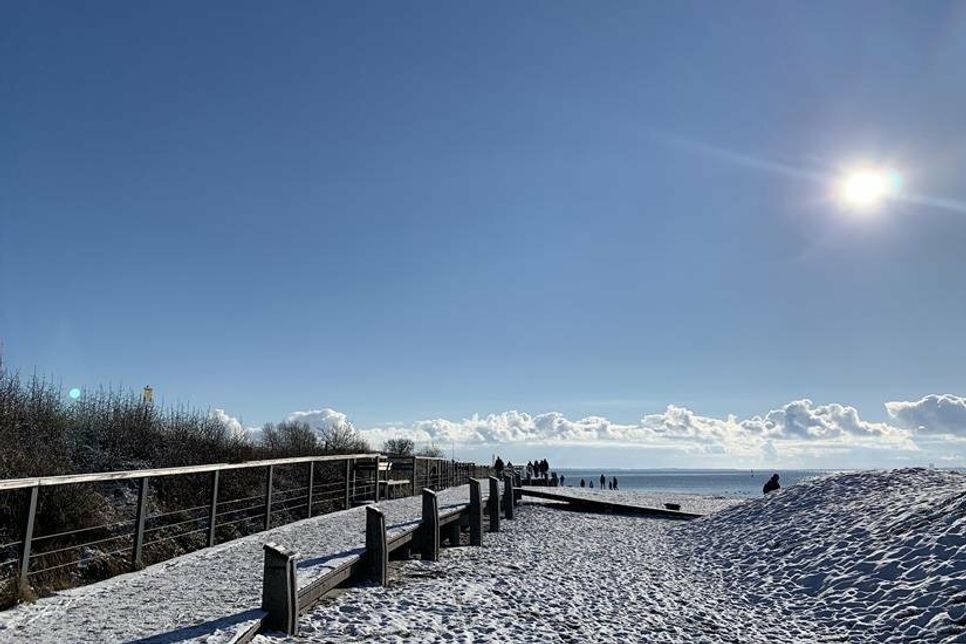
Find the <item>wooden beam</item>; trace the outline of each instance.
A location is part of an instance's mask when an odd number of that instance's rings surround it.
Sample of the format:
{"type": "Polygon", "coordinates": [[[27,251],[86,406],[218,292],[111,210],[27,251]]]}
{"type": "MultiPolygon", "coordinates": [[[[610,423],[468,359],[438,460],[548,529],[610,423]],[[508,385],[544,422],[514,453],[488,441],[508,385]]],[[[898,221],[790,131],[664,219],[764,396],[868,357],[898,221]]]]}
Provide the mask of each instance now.
{"type": "Polygon", "coordinates": [[[514,518],[514,503],[513,480],[512,475],[506,474],[504,476],[504,484],[503,505],[504,515],[506,519],[511,520],[514,518]]]}
{"type": "Polygon", "coordinates": [[[273,483],[274,465],[267,465],[266,482],[265,501],[264,524],[264,530],[269,530],[271,526],[271,515],[272,501],[273,483]]]}
{"type": "Polygon", "coordinates": [[[147,508],[147,498],[149,490],[149,477],[144,477],[139,482],[139,490],[136,511],[135,527],[132,560],[132,567],[136,570],[141,568],[143,564],[143,542],[147,508]]]}
{"type": "Polygon", "coordinates": [[[270,465],[288,465],[312,462],[338,461],[348,458],[363,460],[375,460],[378,454],[353,454],[351,455],[335,455],[274,459],[228,464],[212,464],[166,468],[156,468],[84,474],[0,480],[0,491],[70,484],[89,483],[123,480],[133,480],[148,477],[158,477],[241,469],[266,467],[270,465]]]}
{"type": "Polygon", "coordinates": [[[307,492],[307,518],[312,518],[313,502],[314,475],[315,473],[315,461],[309,463],[309,472],[307,492]]]}
{"type": "Polygon", "coordinates": [[[29,587],[29,583],[28,578],[33,536],[39,492],[39,487],[31,487],[27,493],[27,500],[25,510],[23,527],[21,532],[20,573],[20,582],[22,591],[26,591],[29,587]]]}
{"type": "Polygon", "coordinates": [[[470,510],[469,514],[470,542],[473,546],[482,546],[483,522],[482,493],[482,485],[480,479],[469,478],[470,494],[470,510]]]}
{"type": "Polygon", "coordinates": [[[438,504],[438,499],[436,493],[429,489],[422,489],[422,520],[420,529],[421,559],[427,561],[438,561],[439,557],[440,538],[438,504]]]}
{"type": "Polygon", "coordinates": [[[500,529],[500,505],[499,482],[495,476],[489,476],[489,497],[488,501],[489,519],[489,526],[490,532],[498,532],[500,529]]]}
{"type": "Polygon", "coordinates": [[[267,628],[283,632],[291,636],[297,635],[299,610],[296,574],[296,553],[270,541],[263,546],[264,560],[261,608],[268,613],[263,623],[267,628]]]}
{"type": "Polygon", "coordinates": [[[220,472],[217,470],[212,472],[211,495],[209,514],[208,539],[208,547],[214,546],[216,541],[216,527],[220,472]]]}
{"type": "Polygon", "coordinates": [[[381,586],[385,586],[387,582],[388,552],[386,532],[386,522],[384,513],[377,508],[370,505],[366,507],[366,543],[367,577],[381,586]]]}

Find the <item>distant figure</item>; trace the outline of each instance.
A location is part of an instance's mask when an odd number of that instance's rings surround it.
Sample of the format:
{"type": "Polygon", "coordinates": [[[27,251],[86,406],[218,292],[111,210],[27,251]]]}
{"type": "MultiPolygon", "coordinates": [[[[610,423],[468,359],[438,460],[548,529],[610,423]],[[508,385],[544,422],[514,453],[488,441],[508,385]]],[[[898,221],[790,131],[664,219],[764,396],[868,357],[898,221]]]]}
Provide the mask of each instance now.
{"type": "Polygon", "coordinates": [[[528,482],[533,478],[533,474],[534,468],[532,462],[528,461],[525,471],[526,471],[526,477],[528,482]]]}
{"type": "Polygon", "coordinates": [[[503,461],[498,455],[495,461],[494,466],[495,471],[498,478],[502,478],[502,474],[505,467],[503,461]]]}
{"type": "Polygon", "coordinates": [[[546,480],[548,477],[549,469],[549,465],[548,460],[544,459],[540,462],[540,470],[542,477],[546,480]]]}
{"type": "Polygon", "coordinates": [[[592,479],[589,483],[589,488],[592,489],[594,488],[594,482],[592,479]]]}
{"type": "Polygon", "coordinates": [[[763,487],[763,494],[768,494],[779,489],[780,489],[779,478],[779,474],[775,473],[765,484],[763,487]]]}
{"type": "Polygon", "coordinates": [[[583,488],[585,487],[585,480],[582,478],[581,477],[580,483],[580,487],[583,488]]]}
{"type": "Polygon", "coordinates": [[[611,489],[615,490],[618,490],[618,481],[616,477],[617,476],[614,476],[612,482],[613,488],[611,489]]]}
{"type": "Polygon", "coordinates": [[[601,474],[599,479],[600,483],[600,488],[603,490],[606,484],[606,479],[605,475],[601,474]]]}
{"type": "Polygon", "coordinates": [[[564,487],[565,477],[565,475],[561,474],[559,478],[559,482],[561,487],[564,487]]]}
{"type": "Polygon", "coordinates": [[[550,486],[553,487],[557,487],[559,482],[558,479],[556,472],[551,472],[550,481],[550,486]]]}
{"type": "Polygon", "coordinates": [[[608,481],[607,486],[608,486],[608,490],[613,490],[613,483],[612,481],[608,481]]]}

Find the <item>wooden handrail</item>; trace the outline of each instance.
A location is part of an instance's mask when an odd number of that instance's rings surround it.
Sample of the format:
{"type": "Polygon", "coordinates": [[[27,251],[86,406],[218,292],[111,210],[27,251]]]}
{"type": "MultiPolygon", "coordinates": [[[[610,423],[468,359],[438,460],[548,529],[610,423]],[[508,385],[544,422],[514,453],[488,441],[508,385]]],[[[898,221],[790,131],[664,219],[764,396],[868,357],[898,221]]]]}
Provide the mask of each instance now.
{"type": "Polygon", "coordinates": [[[223,463],[176,467],[107,472],[0,480],[0,491],[71,484],[139,479],[146,477],[154,477],[180,475],[230,470],[315,462],[351,460],[375,460],[380,454],[341,454],[331,455],[273,459],[235,463],[223,463]]]}

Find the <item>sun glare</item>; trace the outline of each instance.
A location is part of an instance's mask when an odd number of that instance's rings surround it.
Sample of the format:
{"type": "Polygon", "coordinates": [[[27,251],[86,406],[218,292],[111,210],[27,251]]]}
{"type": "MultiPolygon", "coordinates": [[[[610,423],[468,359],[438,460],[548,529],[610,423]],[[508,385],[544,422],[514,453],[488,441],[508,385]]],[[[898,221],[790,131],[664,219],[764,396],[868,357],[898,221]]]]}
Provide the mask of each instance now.
{"type": "Polygon", "coordinates": [[[861,170],[850,173],[842,180],[840,188],[840,196],[844,204],[856,209],[869,209],[877,206],[887,199],[896,195],[901,188],[901,175],[893,170],[861,170]]]}

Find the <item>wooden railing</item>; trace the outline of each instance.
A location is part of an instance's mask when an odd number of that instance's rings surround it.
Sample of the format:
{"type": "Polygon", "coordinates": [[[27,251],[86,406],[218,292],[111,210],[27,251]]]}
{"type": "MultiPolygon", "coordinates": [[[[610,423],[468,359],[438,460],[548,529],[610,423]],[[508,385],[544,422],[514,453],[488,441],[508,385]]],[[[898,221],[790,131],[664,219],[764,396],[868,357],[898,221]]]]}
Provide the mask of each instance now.
{"type": "Polygon", "coordinates": [[[366,508],[365,550],[343,558],[332,569],[303,588],[298,588],[296,560],[299,555],[282,545],[275,543],[265,544],[261,618],[249,630],[236,638],[234,642],[249,642],[259,630],[270,629],[297,636],[299,617],[317,604],[328,592],[352,579],[365,579],[380,585],[387,584],[387,564],[391,554],[406,558],[417,552],[422,560],[438,561],[441,542],[445,541],[451,546],[459,546],[462,530],[468,530],[470,546],[482,546],[485,516],[489,516],[489,532],[499,532],[501,515],[507,519],[514,519],[514,505],[519,497],[515,477],[507,473],[501,481],[490,475],[486,481],[470,478],[469,498],[465,504],[452,505],[441,511],[435,492],[423,488],[421,520],[388,533],[384,513],[375,505],[366,508]]]}
{"type": "MultiPolygon", "coordinates": [[[[0,579],[17,579],[21,592],[79,578],[66,573],[96,567],[99,571],[84,581],[105,577],[290,522],[389,497],[410,495],[423,488],[440,489],[468,482],[470,477],[489,474],[489,467],[429,457],[400,458],[370,453],[287,458],[244,462],[0,480],[0,495],[21,495],[19,509],[5,518],[18,524],[14,540],[0,545],[0,579]],[[48,517],[70,516],[70,512],[48,512],[45,533],[37,531],[39,512],[45,503],[60,504],[66,490],[72,490],[87,503],[100,502],[101,508],[114,515],[111,521],[61,525],[48,517]],[[187,507],[171,507],[173,499],[189,499],[187,507]],[[79,491],[68,486],[95,486],[79,491]],[[397,484],[397,476],[407,477],[403,485],[397,484]]],[[[7,508],[17,508],[17,500],[8,498],[7,508]]],[[[103,521],[104,512],[94,512],[90,514],[103,521]]]]}

